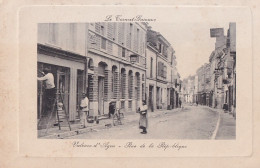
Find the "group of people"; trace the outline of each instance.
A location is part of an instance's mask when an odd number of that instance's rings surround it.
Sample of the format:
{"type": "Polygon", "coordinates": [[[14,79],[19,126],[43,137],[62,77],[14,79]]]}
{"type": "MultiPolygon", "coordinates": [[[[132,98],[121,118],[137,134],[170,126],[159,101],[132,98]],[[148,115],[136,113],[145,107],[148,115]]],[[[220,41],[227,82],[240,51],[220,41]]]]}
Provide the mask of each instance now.
{"type": "MultiPolygon", "coordinates": [[[[42,73],[41,71],[42,77],[38,77],[37,80],[42,81],[46,82],[45,83],[44,103],[45,113],[50,110],[54,102],[56,91],[55,87],[54,76],[51,72],[49,68],[44,68],[42,73]]],[[[86,93],[83,93],[83,97],[80,104],[80,119],[82,127],[85,128],[87,125],[87,118],[89,115],[89,100],[86,93]]],[[[145,101],[143,101],[141,106],[137,109],[137,113],[141,114],[140,115],[139,124],[139,128],[142,129],[142,134],[147,134],[148,121],[147,116],[147,112],[148,108],[145,101]]]]}

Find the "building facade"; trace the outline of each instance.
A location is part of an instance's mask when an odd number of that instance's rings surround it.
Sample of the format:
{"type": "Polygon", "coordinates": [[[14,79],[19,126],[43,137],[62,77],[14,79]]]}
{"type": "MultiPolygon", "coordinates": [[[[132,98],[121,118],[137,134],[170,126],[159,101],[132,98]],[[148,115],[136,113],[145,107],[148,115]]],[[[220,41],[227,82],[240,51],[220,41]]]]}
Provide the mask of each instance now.
{"type": "MultiPolygon", "coordinates": [[[[235,116],[236,114],[236,23],[229,23],[229,28],[227,32],[227,36],[224,35],[224,28],[214,28],[210,30],[211,37],[216,38],[215,46],[215,50],[211,54],[209,58],[209,63],[206,63],[198,69],[195,76],[194,85],[194,93],[195,97],[192,102],[197,101],[199,104],[209,106],[209,107],[220,108],[230,112],[235,116]]],[[[183,91],[186,95],[186,99],[189,103],[190,101],[189,97],[191,93],[190,92],[189,83],[190,77],[183,80],[184,86],[183,91]]]]}
{"type": "Polygon", "coordinates": [[[148,90],[148,101],[147,99],[148,110],[152,111],[153,112],[157,107],[156,99],[157,95],[156,97],[157,80],[156,82],[157,76],[157,50],[153,45],[148,42],[147,44],[146,59],[147,62],[146,63],[147,68],[146,75],[146,86],[148,90]]]}
{"type": "Polygon", "coordinates": [[[108,114],[109,104],[112,101],[116,101],[118,106],[122,112],[135,112],[140,105],[142,100],[145,100],[145,87],[146,71],[145,66],[146,62],[145,58],[146,44],[146,30],[147,32],[146,24],[142,23],[131,23],[123,22],[121,23],[90,23],[88,29],[88,55],[89,59],[88,66],[89,71],[88,74],[88,91],[90,103],[90,115],[97,116],[108,114]]]}
{"type": "MultiPolygon", "coordinates": [[[[89,99],[89,115],[95,119],[105,116],[109,113],[109,103],[113,101],[122,113],[134,113],[145,99],[151,112],[157,109],[171,109],[179,107],[179,100],[181,89],[180,75],[177,70],[176,66],[177,64],[174,50],[170,43],[159,33],[152,30],[146,23],[128,22],[94,22],[92,23],[44,23],[38,25],[37,64],[38,62],[38,76],[42,75],[41,73],[45,67],[49,68],[54,76],[57,95],[60,94],[71,122],[79,120],[80,116],[80,103],[82,98],[82,94],[85,93],[89,99]]],[[[43,114],[44,82],[38,81],[38,120],[43,114]]]]}
{"type": "Polygon", "coordinates": [[[182,83],[182,92],[184,103],[196,103],[195,85],[195,76],[190,76],[186,78],[185,78],[182,83]]]}
{"type": "Polygon", "coordinates": [[[148,92],[148,106],[151,111],[155,109],[170,109],[177,108],[179,103],[178,102],[179,95],[180,76],[177,71],[176,66],[177,65],[176,58],[174,54],[175,52],[173,48],[169,42],[158,32],[151,30],[151,27],[149,27],[147,33],[147,53],[146,57],[147,63],[147,81],[146,85],[148,92]]]}
{"type": "MultiPolygon", "coordinates": [[[[56,92],[60,94],[63,100],[64,105],[66,109],[69,113],[69,119],[74,121],[79,118],[78,106],[85,88],[86,84],[86,66],[87,59],[86,56],[86,32],[87,24],[73,24],[75,23],[68,24],[58,23],[60,24],[52,23],[43,23],[38,25],[38,33],[37,56],[37,60],[38,76],[43,75],[39,72],[42,72],[44,68],[50,69],[54,76],[55,84],[56,88],[56,92]]],[[[37,115],[39,120],[43,115],[45,116],[49,115],[50,111],[44,114],[43,97],[44,99],[44,82],[38,80],[38,98],[37,96],[38,104],[37,115]]]]}
{"type": "MultiPolygon", "coordinates": [[[[122,23],[63,23],[38,24],[38,53],[37,57],[38,65],[38,72],[40,72],[46,67],[50,68],[54,76],[57,92],[61,92],[65,106],[68,112],[70,122],[79,119],[79,104],[82,97],[82,93],[86,93],[89,99],[90,116],[96,117],[108,114],[108,106],[111,101],[116,101],[118,106],[122,112],[135,112],[142,100],[145,100],[145,82],[146,74],[145,66],[146,62],[145,58],[146,44],[146,24],[142,23],[122,23]]],[[[38,119],[43,111],[42,106],[44,88],[42,82],[38,82],[38,119]]]]}
{"type": "Polygon", "coordinates": [[[212,53],[209,60],[211,65],[211,82],[212,80],[211,88],[214,94],[213,99],[213,106],[217,108],[222,108],[227,111],[235,115],[236,101],[236,64],[236,23],[229,23],[229,28],[227,32],[227,36],[224,37],[223,30],[219,31],[221,28],[213,29],[215,31],[222,32],[215,35],[213,33],[212,37],[216,38],[215,49],[212,53]]]}

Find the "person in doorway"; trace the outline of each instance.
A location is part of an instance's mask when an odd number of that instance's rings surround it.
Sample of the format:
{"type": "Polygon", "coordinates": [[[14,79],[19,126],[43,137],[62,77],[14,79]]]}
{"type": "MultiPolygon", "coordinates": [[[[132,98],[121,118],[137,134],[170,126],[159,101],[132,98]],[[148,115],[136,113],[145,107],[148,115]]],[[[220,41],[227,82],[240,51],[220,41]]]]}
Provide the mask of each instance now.
{"type": "Polygon", "coordinates": [[[83,100],[82,98],[80,106],[81,110],[81,115],[80,120],[83,128],[86,128],[87,126],[87,119],[89,114],[89,110],[88,106],[89,104],[89,100],[87,96],[87,94],[83,94],[83,100]]]}
{"type": "Polygon", "coordinates": [[[139,107],[138,112],[140,113],[139,128],[143,130],[141,133],[143,134],[147,134],[148,121],[147,114],[147,110],[148,108],[146,104],[145,99],[142,103],[142,105],[143,106],[139,107]]]}
{"type": "Polygon", "coordinates": [[[37,77],[37,80],[42,81],[46,82],[45,83],[44,100],[44,104],[43,102],[45,111],[46,115],[47,113],[47,112],[52,110],[51,108],[54,102],[55,96],[55,90],[54,77],[49,68],[44,68],[42,74],[45,76],[41,77],[37,77]]]}

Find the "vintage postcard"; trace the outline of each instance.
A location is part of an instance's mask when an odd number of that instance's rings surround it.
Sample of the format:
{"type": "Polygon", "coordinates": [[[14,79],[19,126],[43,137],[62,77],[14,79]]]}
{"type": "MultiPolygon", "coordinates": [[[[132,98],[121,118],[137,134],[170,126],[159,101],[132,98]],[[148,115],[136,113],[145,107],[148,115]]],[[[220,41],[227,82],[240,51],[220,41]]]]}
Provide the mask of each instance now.
{"type": "Polygon", "coordinates": [[[160,157],[177,156],[245,156],[252,154],[252,136],[252,108],[250,102],[252,90],[242,88],[253,83],[249,74],[252,61],[251,52],[251,28],[250,11],[246,8],[163,7],[151,7],[147,8],[135,7],[58,7],[46,7],[22,8],[20,12],[20,48],[21,72],[24,76],[35,80],[21,80],[21,87],[27,90],[24,94],[31,94],[30,99],[21,99],[21,107],[19,128],[23,130],[19,133],[20,139],[20,153],[29,153],[33,156],[67,156],[69,151],[74,156],[116,156],[125,157],[156,156],[160,157]],[[219,151],[215,150],[224,145],[230,147],[219,151]],[[31,13],[35,13],[33,20],[28,18],[31,13]],[[247,148],[240,147],[242,142],[247,148]],[[249,72],[241,70],[247,68],[249,72]]]}
{"type": "Polygon", "coordinates": [[[250,8],[243,6],[230,7],[212,6],[121,6],[27,6],[20,8],[18,14],[18,37],[19,80],[18,145],[19,156],[28,158],[81,157],[89,158],[112,157],[125,158],[156,157],[160,158],[177,157],[249,157],[253,151],[253,89],[252,66],[253,62],[252,43],[252,17],[250,8]]]}

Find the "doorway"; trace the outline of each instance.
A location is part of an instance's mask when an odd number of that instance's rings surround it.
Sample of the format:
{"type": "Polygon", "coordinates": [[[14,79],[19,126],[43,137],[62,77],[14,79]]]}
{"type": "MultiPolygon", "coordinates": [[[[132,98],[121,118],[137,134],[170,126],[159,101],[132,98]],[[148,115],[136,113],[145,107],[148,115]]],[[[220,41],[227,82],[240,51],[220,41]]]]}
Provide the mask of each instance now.
{"type": "Polygon", "coordinates": [[[98,78],[98,113],[99,115],[103,115],[104,113],[104,77],[100,76],[98,78]]]}
{"type": "Polygon", "coordinates": [[[150,85],[149,88],[149,107],[148,105],[149,111],[150,109],[153,113],[154,109],[153,104],[154,106],[153,99],[153,86],[150,85]]]}
{"type": "MultiPolygon", "coordinates": [[[[68,114],[69,112],[69,106],[70,76],[70,68],[66,67],[58,66],[55,65],[38,62],[37,64],[38,72],[37,76],[40,77],[44,75],[40,72],[42,72],[44,68],[48,68],[53,75],[54,76],[54,80],[56,91],[57,100],[61,102],[63,99],[63,104],[68,114]],[[61,96],[57,95],[60,93],[61,96]]],[[[53,123],[56,121],[56,117],[55,112],[52,112],[53,108],[53,104],[51,104],[46,100],[45,89],[45,82],[43,81],[38,81],[38,86],[37,84],[38,89],[37,91],[38,95],[37,100],[37,109],[38,129],[43,129],[47,127],[47,123],[49,122],[53,123]]]]}
{"type": "MultiPolygon", "coordinates": [[[[98,81],[97,85],[98,85],[97,87],[98,91],[98,115],[103,115],[104,113],[104,100],[105,93],[106,91],[106,95],[108,90],[104,88],[105,83],[106,82],[106,85],[107,83],[107,79],[106,77],[106,81],[105,80],[105,70],[107,66],[108,65],[104,62],[100,62],[98,65],[98,81]]],[[[93,87],[95,87],[94,85],[93,87]]]]}
{"type": "Polygon", "coordinates": [[[67,114],[69,114],[69,110],[68,112],[69,106],[69,68],[61,67],[57,67],[57,78],[56,76],[57,80],[56,83],[58,95],[60,93],[62,100],[61,100],[59,96],[58,99],[60,101],[64,100],[63,101],[63,103],[65,108],[67,112],[67,114]]]}
{"type": "Polygon", "coordinates": [[[77,70],[77,100],[76,104],[77,102],[77,106],[76,109],[77,107],[76,119],[80,119],[80,104],[83,97],[84,89],[84,71],[82,70],[77,70]]]}

